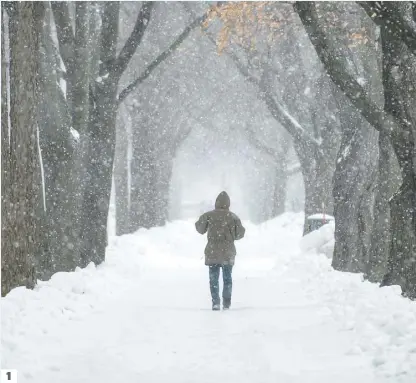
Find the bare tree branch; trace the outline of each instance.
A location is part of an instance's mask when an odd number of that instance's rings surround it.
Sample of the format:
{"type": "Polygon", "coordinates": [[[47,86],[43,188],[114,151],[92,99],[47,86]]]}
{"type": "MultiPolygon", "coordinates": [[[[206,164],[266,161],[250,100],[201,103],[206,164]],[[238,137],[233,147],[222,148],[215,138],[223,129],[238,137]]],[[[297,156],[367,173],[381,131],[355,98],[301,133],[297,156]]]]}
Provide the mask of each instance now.
{"type": "Polygon", "coordinates": [[[397,134],[405,134],[400,127],[394,117],[387,113],[372,102],[361,85],[357,81],[353,76],[348,73],[348,66],[344,55],[331,41],[319,24],[315,3],[313,2],[296,2],[293,7],[298,14],[313,45],[319,57],[332,81],[341,89],[351,102],[369,123],[377,130],[386,132],[390,136],[397,134]]]}
{"type": "MultiPolygon", "coordinates": [[[[276,120],[280,122],[283,126],[293,138],[294,140],[298,140],[307,145],[314,148],[320,155],[324,156],[324,155],[320,147],[320,143],[303,128],[295,118],[288,113],[282,105],[275,101],[274,97],[264,85],[262,81],[258,80],[257,78],[250,74],[248,69],[235,54],[228,50],[224,50],[226,55],[230,57],[239,71],[246,79],[248,81],[260,89],[259,96],[266,104],[269,111],[276,120]]],[[[206,31],[207,38],[216,46],[216,40],[206,31]]],[[[186,6],[187,10],[192,14],[193,12],[190,8],[186,6]]]]}
{"type": "Polygon", "coordinates": [[[416,54],[416,31],[404,18],[400,11],[396,2],[362,1],[358,1],[357,4],[361,6],[372,20],[378,25],[389,29],[393,33],[399,37],[414,54],[416,54]]]}
{"type": "Polygon", "coordinates": [[[205,21],[207,15],[206,13],[194,20],[191,24],[187,26],[184,30],[170,46],[163,52],[146,68],[142,74],[129,85],[124,89],[120,93],[118,99],[119,103],[123,102],[128,95],[140,84],[146,79],[148,78],[153,71],[161,63],[171,55],[178,47],[189,35],[196,27],[200,25],[205,21]]]}
{"type": "Polygon", "coordinates": [[[137,48],[141,42],[150,20],[151,12],[154,6],[155,2],[148,1],[144,2],[138,14],[134,28],[122,49],[121,50],[113,68],[117,76],[121,76],[136,51],[137,48]]]}
{"type": "MultiPolygon", "coordinates": [[[[226,50],[225,52],[233,61],[240,73],[251,83],[255,85],[259,88],[259,96],[266,104],[269,111],[275,119],[281,123],[282,125],[294,139],[316,148],[317,150],[321,151],[319,142],[304,129],[294,117],[290,115],[282,105],[276,101],[271,93],[259,80],[249,73],[248,69],[244,66],[239,58],[234,54],[226,50]]],[[[215,43],[215,41],[209,36],[210,40],[215,43]]]]}

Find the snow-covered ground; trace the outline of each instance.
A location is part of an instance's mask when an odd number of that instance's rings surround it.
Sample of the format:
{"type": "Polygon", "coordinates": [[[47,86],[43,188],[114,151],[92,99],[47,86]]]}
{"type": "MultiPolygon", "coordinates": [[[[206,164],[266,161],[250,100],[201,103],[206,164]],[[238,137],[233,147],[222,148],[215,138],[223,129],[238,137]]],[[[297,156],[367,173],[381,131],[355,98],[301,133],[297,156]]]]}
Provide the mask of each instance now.
{"type": "Polygon", "coordinates": [[[327,246],[329,227],[321,229],[324,239],[314,238],[301,241],[303,216],[299,214],[286,214],[259,227],[246,223],[247,236],[237,244],[239,254],[234,273],[234,290],[232,311],[211,312],[207,270],[201,261],[205,238],[196,234],[192,221],[178,221],[163,227],[111,239],[106,263],[96,268],[92,266],[73,273],[58,273],[48,282],[40,284],[33,292],[19,287],[1,300],[2,318],[2,368],[16,368],[19,372],[19,383],[111,383],[151,383],[257,382],[308,383],[412,383],[416,382],[416,303],[402,298],[398,288],[380,288],[362,280],[361,276],[335,272],[330,268],[330,259],[316,250],[316,246],[327,246]]]}

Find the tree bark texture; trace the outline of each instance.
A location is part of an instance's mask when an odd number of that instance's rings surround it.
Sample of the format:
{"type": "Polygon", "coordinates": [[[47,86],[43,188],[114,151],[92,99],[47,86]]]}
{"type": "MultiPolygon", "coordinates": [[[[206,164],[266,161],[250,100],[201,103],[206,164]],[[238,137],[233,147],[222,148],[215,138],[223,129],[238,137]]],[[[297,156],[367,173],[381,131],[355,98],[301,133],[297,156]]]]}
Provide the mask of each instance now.
{"type": "Polygon", "coordinates": [[[16,12],[12,19],[13,29],[9,30],[11,58],[11,108],[10,144],[5,153],[7,157],[2,165],[7,173],[6,195],[2,207],[5,211],[5,222],[2,222],[2,297],[13,288],[19,286],[34,287],[36,280],[34,255],[39,251],[40,242],[38,206],[41,201],[41,187],[40,166],[38,146],[38,130],[36,114],[38,103],[38,79],[40,55],[40,43],[44,9],[42,2],[22,2],[16,4],[16,12]]]}

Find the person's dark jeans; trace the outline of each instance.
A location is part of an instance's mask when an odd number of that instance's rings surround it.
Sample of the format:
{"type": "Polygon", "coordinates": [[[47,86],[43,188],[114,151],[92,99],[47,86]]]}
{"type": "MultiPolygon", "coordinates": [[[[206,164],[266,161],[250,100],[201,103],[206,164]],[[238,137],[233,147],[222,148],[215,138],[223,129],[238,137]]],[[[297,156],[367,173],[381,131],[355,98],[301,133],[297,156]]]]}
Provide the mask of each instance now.
{"type": "Polygon", "coordinates": [[[222,294],[223,298],[224,306],[229,307],[231,303],[232,287],[232,273],[233,265],[210,265],[209,268],[210,290],[211,291],[212,301],[213,305],[220,304],[219,289],[219,278],[220,270],[222,267],[223,281],[223,292],[222,294]]]}

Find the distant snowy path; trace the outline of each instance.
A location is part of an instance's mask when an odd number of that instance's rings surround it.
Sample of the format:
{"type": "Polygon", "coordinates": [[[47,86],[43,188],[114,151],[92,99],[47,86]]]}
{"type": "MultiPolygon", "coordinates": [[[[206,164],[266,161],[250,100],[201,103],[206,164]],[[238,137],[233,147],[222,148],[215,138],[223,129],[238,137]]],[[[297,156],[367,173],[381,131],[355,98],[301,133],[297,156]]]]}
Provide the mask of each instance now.
{"type": "Polygon", "coordinates": [[[230,312],[211,312],[207,271],[201,259],[205,239],[195,233],[191,222],[176,222],[165,227],[112,239],[106,264],[73,273],[60,273],[33,292],[18,288],[2,301],[2,367],[16,368],[20,371],[19,382],[50,383],[111,383],[203,383],[208,382],[249,383],[352,383],[414,382],[416,361],[416,305],[400,297],[394,288],[384,289],[360,281],[360,276],[337,273],[331,270],[329,260],[318,254],[300,254],[298,246],[302,221],[301,215],[288,214],[260,227],[248,225],[246,238],[238,244],[239,255],[235,266],[233,303],[230,312]]]}

